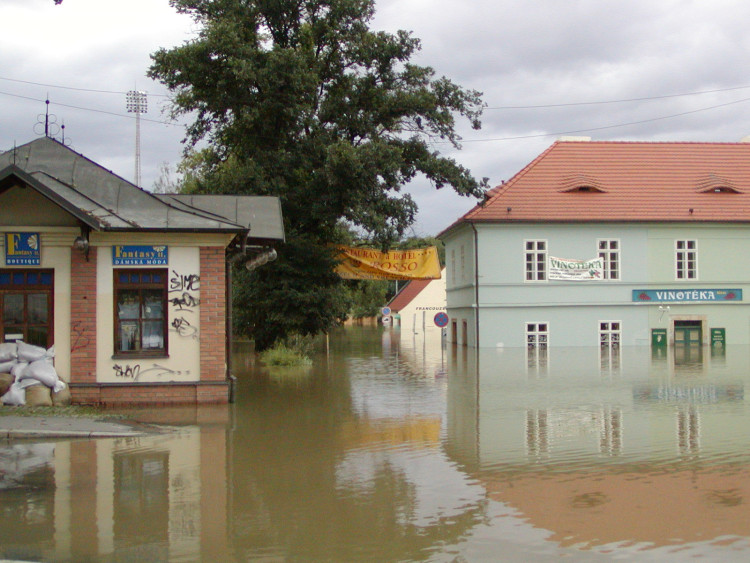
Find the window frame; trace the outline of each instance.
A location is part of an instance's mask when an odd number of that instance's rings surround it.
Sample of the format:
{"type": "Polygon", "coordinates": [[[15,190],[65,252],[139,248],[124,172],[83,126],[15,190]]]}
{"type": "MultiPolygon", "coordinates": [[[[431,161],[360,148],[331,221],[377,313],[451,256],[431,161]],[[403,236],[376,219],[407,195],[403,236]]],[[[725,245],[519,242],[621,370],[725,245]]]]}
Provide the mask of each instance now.
{"type": "Polygon", "coordinates": [[[169,303],[168,296],[168,268],[113,268],[113,345],[114,349],[113,358],[169,357],[168,319],[169,315],[168,307],[169,303]],[[138,310],[138,317],[125,319],[125,321],[136,321],[138,325],[139,337],[139,346],[143,345],[143,328],[145,324],[160,319],[149,319],[143,315],[144,304],[143,291],[148,290],[161,290],[162,319],[161,317],[162,347],[145,349],[140,347],[134,350],[121,350],[121,326],[124,321],[119,317],[119,295],[122,290],[127,291],[137,290],[139,299],[138,310]],[[150,281],[144,282],[121,281],[119,276],[123,273],[128,273],[129,277],[135,274],[142,275],[146,273],[152,275],[156,273],[161,274],[161,279],[157,282],[150,281]]]}
{"type": "Polygon", "coordinates": [[[549,322],[524,322],[525,332],[525,337],[526,347],[529,348],[543,349],[549,347],[549,322]],[[529,339],[533,337],[533,342],[529,339]],[[544,336],[543,340],[539,338],[544,336]]]}
{"type": "Polygon", "coordinates": [[[0,342],[4,342],[8,327],[20,326],[16,323],[8,323],[7,327],[4,318],[4,303],[7,295],[22,295],[22,303],[24,318],[20,325],[23,331],[23,341],[48,348],[54,345],[55,339],[54,329],[55,323],[54,313],[55,307],[55,270],[50,268],[0,268],[0,342]],[[46,323],[34,322],[29,317],[29,295],[46,294],[46,323]],[[43,326],[46,331],[46,340],[44,344],[36,341],[29,334],[30,329],[38,328],[43,326]],[[30,276],[35,276],[36,282],[32,281],[30,276]]]}
{"type": "Polygon", "coordinates": [[[604,348],[617,348],[621,347],[622,337],[622,321],[618,320],[598,320],[599,347],[604,348]],[[616,328],[612,327],[616,324],[616,328]],[[602,326],[606,324],[606,328],[602,326]],[[612,337],[616,335],[616,339],[612,337]]]}
{"type": "Polygon", "coordinates": [[[599,238],[601,239],[597,239],[597,247],[598,257],[603,258],[603,274],[604,280],[615,281],[621,281],[621,263],[620,256],[621,244],[619,239],[599,238]],[[612,270],[611,265],[613,258],[616,263],[616,276],[612,276],[612,270]],[[602,248],[602,244],[606,244],[606,248],[602,248]],[[610,245],[616,244],[615,249],[610,245]]]}
{"type": "Polygon", "coordinates": [[[545,239],[524,239],[524,283],[539,283],[548,281],[548,268],[547,264],[548,258],[548,241],[545,239]],[[540,249],[540,244],[544,246],[540,249]],[[532,248],[528,247],[533,244],[532,248]],[[540,263],[542,267],[540,271],[540,263]],[[541,273],[542,277],[538,277],[541,273]]]}
{"type": "Polygon", "coordinates": [[[674,244],[675,258],[675,281],[698,281],[698,248],[697,239],[676,239],[674,244]],[[688,266],[692,261],[693,267],[688,266]],[[684,243],[684,247],[679,246],[684,243]]]}

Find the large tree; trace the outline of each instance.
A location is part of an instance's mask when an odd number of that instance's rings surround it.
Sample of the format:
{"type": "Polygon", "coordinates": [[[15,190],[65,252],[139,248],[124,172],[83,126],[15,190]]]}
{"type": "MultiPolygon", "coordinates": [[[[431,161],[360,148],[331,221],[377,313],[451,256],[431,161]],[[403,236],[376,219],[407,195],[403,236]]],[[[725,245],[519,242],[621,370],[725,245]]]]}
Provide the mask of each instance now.
{"type": "Polygon", "coordinates": [[[173,92],[172,113],[195,116],[187,131],[188,148],[202,146],[192,189],[209,192],[280,196],[287,236],[276,263],[243,276],[238,308],[250,320],[241,327],[265,347],[288,331],[312,333],[329,328],[343,316],[347,305],[335,296],[338,280],[330,271],[334,262],[324,245],[336,241],[342,222],[354,228],[382,248],[397,240],[414,221],[417,206],[403,187],[420,173],[438,188],[448,185],[463,195],[480,197],[486,185],[454,160],[440,155],[432,146],[437,139],[459,147],[455,116],[463,116],[477,129],[483,105],[479,93],[463,89],[445,77],[437,78],[433,69],[409,63],[420,43],[404,30],[394,34],[373,31],[369,26],[374,13],[374,0],[170,0],[173,7],[195,19],[197,36],[180,46],[155,52],[149,75],[163,82],[173,92]],[[301,299],[302,305],[279,314],[285,299],[301,299]],[[272,318],[283,328],[263,327],[272,318]]]}

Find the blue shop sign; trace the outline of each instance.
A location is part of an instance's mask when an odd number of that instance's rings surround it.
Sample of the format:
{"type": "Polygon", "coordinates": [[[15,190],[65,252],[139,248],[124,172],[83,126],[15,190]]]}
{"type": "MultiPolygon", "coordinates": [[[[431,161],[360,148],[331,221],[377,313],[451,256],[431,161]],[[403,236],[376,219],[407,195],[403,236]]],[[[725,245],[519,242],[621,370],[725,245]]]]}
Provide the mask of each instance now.
{"type": "Polygon", "coordinates": [[[632,290],[632,302],[713,302],[742,301],[742,289],[659,289],[657,290],[632,290]]]}
{"type": "Polygon", "coordinates": [[[143,245],[118,245],[113,247],[113,266],[143,266],[168,265],[168,247],[163,245],[159,246],[143,245]]]}
{"type": "Polygon", "coordinates": [[[24,232],[9,232],[5,234],[5,264],[8,266],[39,266],[41,262],[40,259],[40,237],[39,233],[24,232]]]}

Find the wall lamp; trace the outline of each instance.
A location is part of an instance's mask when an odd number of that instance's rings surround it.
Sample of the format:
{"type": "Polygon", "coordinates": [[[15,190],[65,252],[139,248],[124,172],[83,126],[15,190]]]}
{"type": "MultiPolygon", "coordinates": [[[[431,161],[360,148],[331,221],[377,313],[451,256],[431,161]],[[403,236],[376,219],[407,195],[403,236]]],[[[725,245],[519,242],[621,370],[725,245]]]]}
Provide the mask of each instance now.
{"type": "Polygon", "coordinates": [[[276,260],[278,255],[274,248],[270,248],[270,249],[256,256],[250,260],[245,263],[245,267],[249,272],[269,262],[276,260]]]}
{"type": "Polygon", "coordinates": [[[83,234],[76,237],[73,244],[73,247],[84,255],[87,262],[89,261],[89,242],[87,234],[83,234]]]}

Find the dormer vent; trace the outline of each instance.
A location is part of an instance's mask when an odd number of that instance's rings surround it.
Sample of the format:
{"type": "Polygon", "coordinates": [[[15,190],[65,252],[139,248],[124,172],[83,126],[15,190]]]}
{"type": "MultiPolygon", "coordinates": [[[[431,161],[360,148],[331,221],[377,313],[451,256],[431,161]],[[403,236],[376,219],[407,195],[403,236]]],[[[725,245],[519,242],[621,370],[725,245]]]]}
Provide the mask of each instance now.
{"type": "Polygon", "coordinates": [[[734,182],[724,177],[722,177],[714,173],[711,173],[697,181],[696,188],[699,193],[745,193],[738,188],[734,182]]]}
{"type": "Polygon", "coordinates": [[[582,173],[577,173],[563,179],[561,192],[565,192],[569,193],[573,192],[592,193],[606,193],[602,183],[596,178],[590,175],[582,173]]]}

